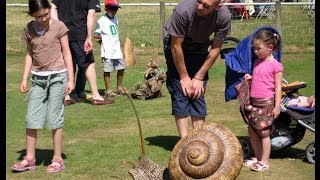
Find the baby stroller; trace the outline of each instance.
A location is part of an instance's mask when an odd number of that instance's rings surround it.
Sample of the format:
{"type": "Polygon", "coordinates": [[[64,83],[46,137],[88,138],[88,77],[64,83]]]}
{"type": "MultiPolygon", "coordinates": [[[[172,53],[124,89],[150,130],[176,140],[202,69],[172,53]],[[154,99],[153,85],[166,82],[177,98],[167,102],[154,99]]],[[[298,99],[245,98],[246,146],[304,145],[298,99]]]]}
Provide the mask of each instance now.
{"type": "MultiPolygon", "coordinates": [[[[281,112],[275,123],[275,129],[271,137],[272,150],[278,150],[290,147],[300,142],[303,138],[307,129],[314,133],[315,131],[315,108],[305,108],[294,106],[289,106],[287,102],[301,95],[298,90],[307,86],[304,82],[289,83],[283,78],[283,89],[282,87],[283,95],[281,106],[281,112]]],[[[221,49],[221,58],[225,59],[226,67],[226,72],[225,83],[226,81],[225,98],[226,102],[237,98],[238,93],[235,87],[240,84],[244,78],[243,78],[246,73],[251,73],[252,71],[254,56],[251,48],[253,35],[259,31],[265,29],[273,31],[275,33],[279,34],[277,30],[269,26],[264,26],[256,29],[247,37],[239,42],[235,48],[221,49]]],[[[252,157],[253,151],[248,138],[239,138],[239,140],[242,145],[244,158],[252,157]]],[[[307,160],[311,163],[315,164],[315,151],[314,140],[306,147],[305,152],[307,160]]],[[[273,54],[276,59],[281,62],[281,49],[282,44],[280,44],[280,51],[274,51],[273,54]]],[[[241,107],[240,109],[241,116],[243,114],[241,107]]],[[[229,37],[224,43],[228,43],[229,37]]],[[[233,38],[231,38],[232,42],[233,38]]]]}

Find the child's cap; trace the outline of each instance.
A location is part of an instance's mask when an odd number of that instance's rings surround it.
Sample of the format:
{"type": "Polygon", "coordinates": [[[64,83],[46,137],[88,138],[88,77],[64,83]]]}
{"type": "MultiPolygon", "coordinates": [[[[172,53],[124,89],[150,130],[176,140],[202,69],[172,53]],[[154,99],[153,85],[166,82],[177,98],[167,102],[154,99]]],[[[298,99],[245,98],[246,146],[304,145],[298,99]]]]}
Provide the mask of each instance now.
{"type": "Polygon", "coordinates": [[[119,4],[118,0],[105,0],[105,6],[112,6],[116,7],[121,8],[119,5],[119,4]]]}

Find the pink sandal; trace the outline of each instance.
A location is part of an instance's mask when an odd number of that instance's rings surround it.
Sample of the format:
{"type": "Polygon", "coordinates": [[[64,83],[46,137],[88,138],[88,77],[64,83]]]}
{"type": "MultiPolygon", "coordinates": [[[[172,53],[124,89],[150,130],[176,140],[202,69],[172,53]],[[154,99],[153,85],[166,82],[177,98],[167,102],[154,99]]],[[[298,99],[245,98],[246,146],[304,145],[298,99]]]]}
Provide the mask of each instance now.
{"type": "Polygon", "coordinates": [[[254,157],[250,157],[252,158],[246,159],[244,160],[243,165],[243,166],[250,167],[257,162],[259,161],[254,157]]]}
{"type": "Polygon", "coordinates": [[[60,159],[55,158],[51,161],[52,163],[48,166],[47,171],[47,173],[57,173],[63,170],[64,168],[65,170],[64,162],[62,158],[60,159]],[[57,163],[60,165],[55,165],[57,163]]]}
{"type": "Polygon", "coordinates": [[[262,163],[258,161],[259,162],[254,163],[252,167],[251,165],[251,170],[256,171],[265,171],[269,169],[269,164],[268,163],[262,164],[262,163]]]}
{"type": "Polygon", "coordinates": [[[26,165],[22,164],[22,161],[20,162],[15,163],[12,167],[12,170],[19,172],[27,171],[28,170],[32,170],[36,169],[35,163],[36,161],[35,157],[34,159],[30,159],[26,157],[28,156],[24,156],[23,159],[24,160],[25,160],[29,163],[26,165]]]}

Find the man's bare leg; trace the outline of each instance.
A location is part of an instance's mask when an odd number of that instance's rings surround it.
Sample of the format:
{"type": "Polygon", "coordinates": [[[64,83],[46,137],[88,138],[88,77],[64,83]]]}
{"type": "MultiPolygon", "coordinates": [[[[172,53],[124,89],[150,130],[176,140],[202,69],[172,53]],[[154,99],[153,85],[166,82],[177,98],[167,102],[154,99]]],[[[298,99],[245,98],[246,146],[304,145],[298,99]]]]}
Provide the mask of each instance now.
{"type": "Polygon", "coordinates": [[[176,115],[175,119],[178,130],[179,133],[181,138],[185,137],[186,135],[187,137],[188,129],[188,116],[185,117],[177,116],[176,115]]]}
{"type": "Polygon", "coordinates": [[[90,87],[92,94],[92,99],[97,100],[104,100],[104,98],[99,94],[97,85],[96,80],[96,74],[95,67],[95,63],[90,64],[87,68],[86,73],[86,77],[90,87]]]}
{"type": "Polygon", "coordinates": [[[193,129],[201,126],[204,125],[205,119],[205,117],[199,117],[193,116],[191,117],[193,128],[193,129]]]}

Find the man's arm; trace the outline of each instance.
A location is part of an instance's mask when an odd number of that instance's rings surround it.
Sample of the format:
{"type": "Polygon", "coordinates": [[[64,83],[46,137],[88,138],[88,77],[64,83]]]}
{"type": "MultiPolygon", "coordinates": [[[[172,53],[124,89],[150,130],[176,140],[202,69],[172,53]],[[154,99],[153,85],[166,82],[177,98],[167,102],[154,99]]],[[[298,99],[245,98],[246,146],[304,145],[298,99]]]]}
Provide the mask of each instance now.
{"type": "Polygon", "coordinates": [[[182,43],[184,39],[185,38],[179,37],[177,37],[171,36],[171,49],[173,60],[180,77],[180,79],[188,78],[189,77],[187,72],[185,64],[183,51],[182,48],[182,43]]]}
{"type": "Polygon", "coordinates": [[[184,56],[182,48],[182,42],[184,41],[184,37],[177,37],[171,36],[171,49],[173,61],[178,72],[180,79],[181,87],[184,95],[189,97],[193,96],[192,82],[188,74],[185,63],[184,56]]]}
{"type": "Polygon", "coordinates": [[[223,42],[223,40],[219,38],[215,37],[211,46],[211,50],[210,50],[208,55],[203,65],[202,66],[195,75],[192,80],[192,84],[194,92],[194,94],[192,97],[193,99],[197,99],[202,95],[204,95],[205,91],[203,84],[203,79],[216,60],[219,55],[223,42]]]}
{"type": "Polygon", "coordinates": [[[88,12],[87,19],[87,35],[85,43],[84,50],[87,54],[88,53],[91,51],[92,51],[93,45],[92,41],[93,35],[94,26],[96,15],[96,11],[94,9],[90,9],[88,12]]]}
{"type": "Polygon", "coordinates": [[[51,17],[52,19],[59,20],[58,17],[57,6],[55,4],[51,3],[51,17]]]}
{"type": "Polygon", "coordinates": [[[211,48],[207,57],[204,63],[197,73],[196,74],[194,78],[202,80],[211,67],[214,63],[219,55],[223,44],[223,40],[219,38],[214,38],[212,43],[211,48]]]}

